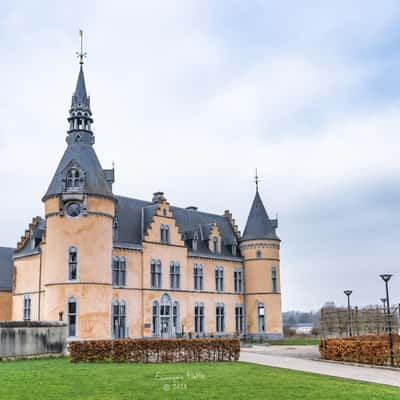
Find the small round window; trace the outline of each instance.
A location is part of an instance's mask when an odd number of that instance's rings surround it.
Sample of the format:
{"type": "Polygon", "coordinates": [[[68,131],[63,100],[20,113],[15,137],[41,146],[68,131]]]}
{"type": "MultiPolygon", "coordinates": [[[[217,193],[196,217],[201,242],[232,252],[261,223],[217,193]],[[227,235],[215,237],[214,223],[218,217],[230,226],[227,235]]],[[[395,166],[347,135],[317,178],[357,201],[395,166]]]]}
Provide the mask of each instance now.
{"type": "Polygon", "coordinates": [[[75,218],[80,216],[81,212],[81,206],[79,203],[75,202],[70,202],[72,203],[68,203],[66,207],[66,212],[68,215],[69,216],[75,218]]]}

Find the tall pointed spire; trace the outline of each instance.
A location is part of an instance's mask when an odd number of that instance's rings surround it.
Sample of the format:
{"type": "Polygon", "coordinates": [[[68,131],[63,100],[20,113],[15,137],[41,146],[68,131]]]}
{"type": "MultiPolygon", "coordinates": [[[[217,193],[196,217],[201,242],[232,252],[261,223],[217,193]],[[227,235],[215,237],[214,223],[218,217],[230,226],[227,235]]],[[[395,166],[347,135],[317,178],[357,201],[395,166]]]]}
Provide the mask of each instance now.
{"type": "Polygon", "coordinates": [[[81,50],[78,54],[80,67],[77,81],[75,91],[72,97],[71,106],[69,113],[70,115],[68,121],[70,125],[69,128],[67,140],[68,143],[81,142],[88,144],[94,144],[94,136],[91,130],[91,125],[93,122],[92,114],[90,106],[90,98],[87,94],[83,68],[83,58],[86,57],[86,53],[83,53],[82,40],[83,32],[80,30],[81,42],[81,50]]]}
{"type": "Polygon", "coordinates": [[[256,193],[250,211],[242,238],[242,240],[265,239],[280,240],[276,234],[276,229],[278,225],[277,219],[273,220],[270,219],[267,213],[258,190],[258,184],[259,180],[256,171],[256,193]]]}

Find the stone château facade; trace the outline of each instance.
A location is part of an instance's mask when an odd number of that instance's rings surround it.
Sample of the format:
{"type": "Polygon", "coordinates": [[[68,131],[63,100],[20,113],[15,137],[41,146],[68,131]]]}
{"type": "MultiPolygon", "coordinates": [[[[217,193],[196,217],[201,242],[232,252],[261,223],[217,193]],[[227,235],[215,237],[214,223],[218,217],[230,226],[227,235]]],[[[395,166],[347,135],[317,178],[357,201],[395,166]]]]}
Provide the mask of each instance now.
{"type": "Polygon", "coordinates": [[[194,207],[180,208],[171,205],[162,192],[155,192],[150,202],[113,194],[114,170],[102,168],[94,149],[93,121],[90,100],[86,91],[82,62],[68,117],[67,148],[43,198],[45,218],[37,217],[33,219],[15,249],[0,248],[0,319],[24,320],[67,320],[69,337],[85,339],[121,337],[173,337],[181,335],[199,336],[241,334],[258,337],[278,338],[282,337],[279,239],[276,234],[277,220],[269,219],[257,189],[243,235],[241,235],[230,212],[219,215],[203,212],[194,207]]]}

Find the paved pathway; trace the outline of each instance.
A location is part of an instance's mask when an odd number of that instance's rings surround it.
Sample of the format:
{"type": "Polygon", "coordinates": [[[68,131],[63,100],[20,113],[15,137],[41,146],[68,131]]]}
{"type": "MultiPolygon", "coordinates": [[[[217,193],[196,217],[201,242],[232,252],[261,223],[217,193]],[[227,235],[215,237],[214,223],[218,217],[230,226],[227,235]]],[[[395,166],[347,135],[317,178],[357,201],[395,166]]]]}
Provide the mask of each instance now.
{"type": "Polygon", "coordinates": [[[326,362],[312,359],[312,354],[316,354],[316,346],[306,346],[308,349],[303,348],[303,346],[254,346],[253,348],[241,348],[240,361],[248,362],[275,367],[283,368],[326,375],[357,380],[396,386],[400,387],[400,371],[396,371],[390,369],[348,365],[338,363],[326,362]]]}

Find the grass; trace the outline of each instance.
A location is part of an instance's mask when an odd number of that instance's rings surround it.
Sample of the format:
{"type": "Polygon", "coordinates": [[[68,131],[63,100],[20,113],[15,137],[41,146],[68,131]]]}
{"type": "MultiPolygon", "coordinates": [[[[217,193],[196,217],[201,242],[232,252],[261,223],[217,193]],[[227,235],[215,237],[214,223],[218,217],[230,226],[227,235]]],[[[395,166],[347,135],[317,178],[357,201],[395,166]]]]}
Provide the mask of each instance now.
{"type": "Polygon", "coordinates": [[[245,341],[245,343],[254,344],[259,344],[280,345],[319,345],[319,341],[321,341],[317,338],[284,338],[286,339],[269,341],[262,340],[264,341],[249,340],[245,341]]]}
{"type": "Polygon", "coordinates": [[[181,364],[113,364],[109,363],[89,364],[71,364],[67,358],[53,359],[27,360],[0,362],[0,399],[12,400],[17,399],[43,400],[52,399],[95,400],[132,399],[136,400],[145,399],[243,399],[284,400],[288,399],[361,400],[387,400],[400,398],[400,389],[392,387],[280,369],[245,363],[203,363],[181,364]]]}

